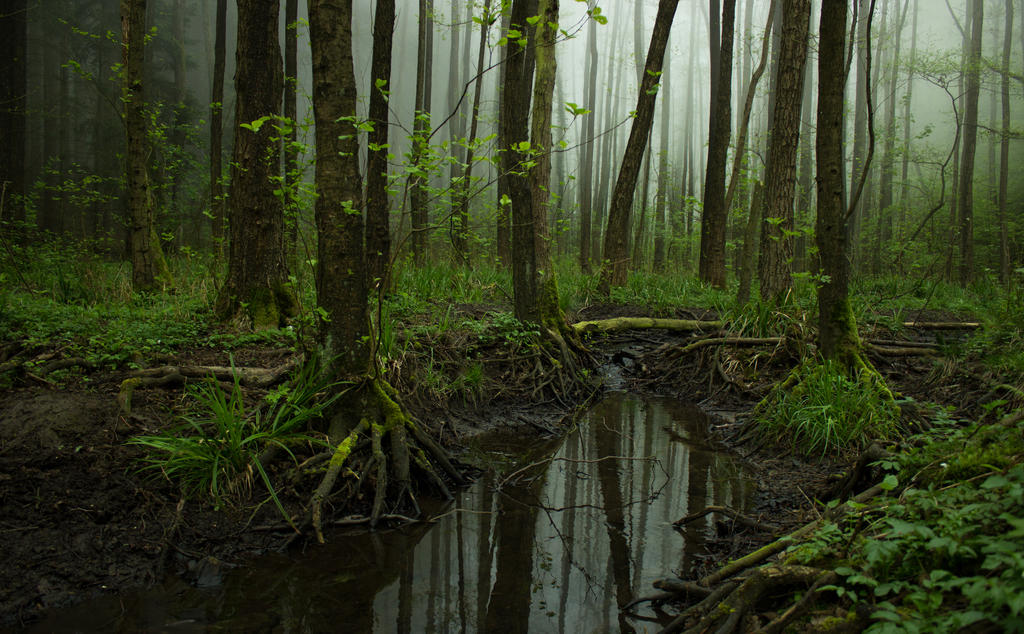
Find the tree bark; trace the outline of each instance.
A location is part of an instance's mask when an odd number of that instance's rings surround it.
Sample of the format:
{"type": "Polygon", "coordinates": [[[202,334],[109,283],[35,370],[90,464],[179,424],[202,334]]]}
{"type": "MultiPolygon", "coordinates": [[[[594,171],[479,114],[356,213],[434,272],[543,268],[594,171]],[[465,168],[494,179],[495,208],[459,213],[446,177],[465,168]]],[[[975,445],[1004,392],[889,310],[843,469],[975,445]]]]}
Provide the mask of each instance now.
{"type": "Polygon", "coordinates": [[[1000,147],[999,181],[997,206],[999,223],[1000,279],[1003,284],[1009,284],[1011,277],[1009,252],[1007,211],[1008,203],[1009,151],[1011,118],[1009,69],[1012,46],[1012,28],[1014,17],[1014,0],[1005,0],[1005,25],[1002,62],[1003,72],[1001,79],[1001,119],[1002,131],[1000,147]]]}
{"type": "Polygon", "coordinates": [[[25,118],[27,86],[26,60],[27,46],[27,0],[15,0],[5,4],[3,13],[0,17],[0,89],[0,221],[7,222],[14,221],[22,223],[25,219],[25,178],[26,122],[25,118]]]}
{"type": "Polygon", "coordinates": [[[313,65],[313,102],[317,152],[315,176],[318,196],[315,205],[319,257],[317,261],[316,284],[318,303],[331,318],[320,323],[321,357],[332,363],[341,377],[363,376],[369,371],[371,358],[368,340],[367,293],[363,245],[363,219],[361,209],[362,182],[358,162],[358,135],[353,119],[356,112],[357,90],[352,57],[351,0],[311,0],[309,6],[310,31],[313,65]]]}
{"type": "Polygon", "coordinates": [[[984,0],[972,0],[973,5],[972,28],[969,53],[966,62],[964,129],[960,175],[959,200],[960,255],[959,272],[959,281],[962,286],[966,286],[973,280],[974,272],[973,197],[973,187],[975,156],[977,144],[979,99],[980,93],[980,71],[984,8],[984,0]]]}
{"type": "MultiPolygon", "coordinates": [[[[579,174],[580,226],[579,249],[579,262],[582,271],[587,275],[591,270],[591,244],[592,210],[594,195],[594,147],[598,142],[595,136],[597,71],[598,66],[597,22],[591,18],[588,25],[587,44],[587,55],[585,59],[585,107],[591,110],[584,118],[579,174]]],[[[587,6],[593,9],[593,1],[587,6]]]]}
{"type": "Polygon", "coordinates": [[[761,225],[761,249],[759,263],[760,292],[762,299],[778,304],[792,287],[792,270],[794,215],[793,207],[796,187],[796,162],[799,143],[800,121],[810,13],[810,0],[782,0],[783,18],[780,50],[777,71],[777,90],[766,169],[764,203],[761,225]]]}
{"type": "Polygon", "coordinates": [[[847,249],[849,241],[846,225],[847,210],[844,201],[844,185],[842,175],[843,149],[843,129],[847,0],[823,0],[819,33],[818,95],[816,144],[818,217],[816,223],[816,239],[823,273],[828,279],[818,287],[819,321],[819,343],[823,357],[837,360],[859,345],[848,293],[850,270],[847,249]]]}
{"type": "Polygon", "coordinates": [[[671,59],[671,47],[669,41],[666,45],[666,50],[662,73],[662,87],[663,97],[661,101],[661,114],[657,190],[656,191],[654,226],[653,268],[656,273],[664,270],[666,253],[665,243],[666,235],[666,221],[665,214],[671,181],[668,162],[670,143],[671,111],[671,89],[669,68],[671,59]]]}
{"type": "Polygon", "coordinates": [[[151,291],[157,289],[161,282],[169,283],[169,276],[154,227],[154,214],[147,170],[146,116],[143,87],[143,71],[146,4],[145,0],[121,0],[122,41],[123,51],[123,94],[126,137],[126,195],[130,233],[133,288],[137,291],[151,291]]]}
{"type": "Polygon", "coordinates": [[[725,252],[728,211],[725,207],[725,173],[731,130],[731,88],[733,35],[735,16],[735,0],[723,0],[721,18],[719,22],[718,0],[710,0],[711,18],[711,84],[709,144],[704,189],[704,204],[702,216],[699,269],[700,281],[721,288],[726,286],[725,252]]]}
{"type": "MultiPolygon", "coordinates": [[[[505,201],[510,199],[509,179],[510,175],[506,174],[503,168],[499,168],[497,182],[496,247],[497,255],[500,262],[507,266],[511,263],[511,235],[510,212],[509,206],[505,201]]],[[[508,50],[508,46],[501,47],[501,67],[499,75],[497,92],[498,114],[498,130],[504,130],[505,104],[504,88],[506,81],[508,50]]],[[[506,34],[509,27],[510,11],[503,1],[503,6],[501,14],[500,34],[506,34]]]]}
{"type": "Polygon", "coordinates": [[[283,114],[288,132],[283,140],[284,148],[284,186],[286,206],[287,252],[292,263],[296,261],[298,236],[299,214],[300,209],[296,190],[302,178],[298,162],[299,151],[298,146],[297,97],[298,78],[297,73],[298,37],[298,0],[285,0],[284,90],[284,103],[283,114]]]}
{"type": "Polygon", "coordinates": [[[426,189],[429,184],[429,174],[419,172],[419,164],[425,155],[431,129],[431,111],[433,39],[433,0],[419,0],[417,76],[415,110],[416,120],[414,124],[412,163],[417,172],[410,174],[409,180],[413,255],[416,266],[421,266],[426,263],[428,252],[428,211],[426,197],[426,189]]]}
{"type": "Polygon", "coordinates": [[[225,51],[227,0],[217,0],[216,10],[213,79],[211,105],[210,144],[210,174],[211,233],[218,261],[224,256],[224,239],[226,219],[226,207],[222,184],[223,180],[222,155],[224,81],[226,58],[225,51]]]}
{"type": "Polygon", "coordinates": [[[392,91],[391,78],[392,42],[396,16],[395,0],[377,0],[374,25],[369,112],[369,119],[373,127],[368,136],[366,231],[367,277],[369,283],[382,289],[388,289],[388,269],[390,261],[390,229],[389,225],[390,203],[388,191],[389,117],[389,97],[392,91]]]}
{"type": "Polygon", "coordinates": [[[277,328],[295,312],[295,298],[289,284],[285,256],[283,203],[274,193],[273,178],[280,174],[281,148],[275,119],[280,113],[283,94],[283,68],[278,36],[279,0],[239,0],[235,83],[237,96],[235,120],[238,125],[234,142],[229,200],[230,236],[227,278],[218,298],[217,309],[222,318],[239,320],[254,329],[277,328]]]}
{"type": "Polygon", "coordinates": [[[644,151],[653,121],[655,103],[668,36],[679,0],[660,0],[646,61],[635,113],[618,178],[613,193],[604,245],[604,257],[599,284],[601,292],[607,294],[612,286],[625,285],[629,260],[627,249],[632,201],[644,151]]]}

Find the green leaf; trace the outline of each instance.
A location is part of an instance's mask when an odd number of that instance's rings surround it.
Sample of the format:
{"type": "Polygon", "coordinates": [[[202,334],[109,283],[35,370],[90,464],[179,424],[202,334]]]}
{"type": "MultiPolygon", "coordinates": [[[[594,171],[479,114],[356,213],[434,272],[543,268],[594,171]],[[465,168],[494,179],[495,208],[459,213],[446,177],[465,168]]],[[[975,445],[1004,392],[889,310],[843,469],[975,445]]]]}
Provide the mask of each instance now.
{"type": "Polygon", "coordinates": [[[899,483],[897,476],[889,473],[880,484],[880,488],[886,491],[890,491],[895,489],[899,483]]]}

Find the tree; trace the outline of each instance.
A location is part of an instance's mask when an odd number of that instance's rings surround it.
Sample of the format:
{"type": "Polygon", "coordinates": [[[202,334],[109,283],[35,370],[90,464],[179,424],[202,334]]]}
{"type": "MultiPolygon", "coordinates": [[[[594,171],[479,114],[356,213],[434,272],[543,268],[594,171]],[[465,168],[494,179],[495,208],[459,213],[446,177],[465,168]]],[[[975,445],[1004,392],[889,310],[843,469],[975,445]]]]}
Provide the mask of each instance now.
{"type": "Polygon", "coordinates": [[[973,192],[974,169],[978,130],[978,118],[980,87],[980,72],[984,9],[984,0],[970,0],[973,6],[970,45],[965,66],[965,98],[962,155],[959,178],[959,226],[960,250],[959,281],[964,287],[972,281],[974,273],[973,192]]]}
{"type": "Polygon", "coordinates": [[[146,113],[143,87],[143,68],[145,33],[146,0],[121,0],[122,43],[123,51],[123,95],[126,138],[126,153],[125,157],[127,218],[129,222],[133,288],[138,291],[153,291],[162,283],[170,283],[169,274],[154,226],[154,212],[147,167],[146,113]]]}
{"type": "Polygon", "coordinates": [[[372,81],[369,110],[369,119],[373,127],[368,136],[367,192],[366,217],[367,276],[369,280],[384,289],[388,286],[386,275],[390,260],[390,230],[389,225],[390,203],[388,192],[389,118],[388,114],[391,79],[392,36],[395,22],[395,0],[377,0],[374,26],[371,76],[372,81]]]}
{"type": "Polygon", "coordinates": [[[710,123],[701,232],[699,274],[701,281],[719,287],[726,286],[725,252],[726,244],[727,210],[724,205],[725,191],[725,172],[731,129],[731,93],[733,34],[735,18],[735,0],[724,0],[720,15],[718,0],[709,0],[711,12],[711,66],[710,123]]]}
{"type": "MultiPolygon", "coordinates": [[[[415,107],[416,119],[414,123],[411,157],[414,166],[418,166],[426,153],[427,143],[431,128],[430,121],[432,86],[433,30],[433,0],[419,0],[417,73],[415,107]]],[[[409,178],[413,257],[416,265],[421,266],[426,262],[428,246],[428,211],[426,197],[427,176],[419,171],[410,174],[409,178]]]]}
{"type": "Polygon", "coordinates": [[[1001,84],[1000,83],[1001,109],[1001,129],[999,181],[997,204],[999,227],[1000,280],[1007,285],[1010,281],[1010,265],[1007,216],[1009,168],[1009,145],[1011,130],[1010,85],[1009,69],[1012,46],[1012,31],[1014,15],[1014,0],[1005,0],[1005,28],[1003,40],[1001,84]]]}
{"type": "Polygon", "coordinates": [[[634,117],[619,173],[613,192],[604,245],[604,255],[599,284],[601,292],[607,294],[612,285],[619,286],[625,285],[629,261],[627,249],[632,203],[641,163],[653,123],[655,103],[668,36],[679,0],[660,0],[648,51],[634,117]]]}
{"type": "Polygon", "coordinates": [[[311,0],[309,6],[310,37],[313,61],[313,103],[316,132],[316,225],[318,230],[316,280],[317,301],[324,317],[319,323],[319,352],[329,378],[346,383],[344,395],[330,420],[327,431],[330,443],[335,449],[326,474],[312,497],[310,520],[321,542],[323,506],[343,468],[350,468],[349,456],[359,440],[369,438],[373,453],[374,498],[371,523],[375,525],[383,513],[386,500],[399,501],[407,497],[415,507],[410,465],[414,461],[429,480],[448,493],[433,464],[457,483],[464,481],[442,450],[411,419],[386,381],[381,377],[367,317],[368,288],[365,265],[364,226],[356,113],[357,91],[352,54],[352,0],[311,0]]]}
{"type": "Polygon", "coordinates": [[[294,313],[296,306],[293,292],[289,285],[284,242],[284,213],[282,201],[275,193],[275,179],[279,177],[281,149],[277,117],[280,113],[283,93],[283,67],[278,38],[279,0],[238,0],[238,31],[235,84],[237,94],[235,120],[238,126],[234,140],[229,201],[230,240],[227,277],[217,300],[217,312],[224,318],[239,318],[254,329],[276,328],[294,313]]]}
{"type": "Polygon", "coordinates": [[[25,221],[24,193],[25,189],[25,108],[27,85],[26,62],[27,33],[26,0],[17,0],[6,3],[0,15],[0,71],[0,221],[25,221]]]}
{"type": "Polygon", "coordinates": [[[285,120],[283,127],[287,130],[284,140],[284,186],[287,216],[287,252],[294,257],[297,253],[298,229],[299,221],[298,217],[299,206],[297,196],[297,190],[302,177],[298,161],[299,155],[297,110],[298,80],[297,60],[298,56],[298,0],[285,0],[284,93],[284,101],[283,116],[285,120]]]}
{"type": "Polygon", "coordinates": [[[796,162],[799,143],[804,70],[810,15],[810,0],[782,0],[781,42],[777,70],[777,88],[765,175],[765,186],[761,233],[761,248],[759,264],[760,292],[763,299],[778,302],[792,286],[792,270],[794,219],[793,207],[796,182],[796,162]]]}
{"type": "MultiPolygon", "coordinates": [[[[587,42],[587,52],[585,60],[585,106],[591,110],[584,120],[582,139],[579,175],[580,215],[579,261],[582,271],[589,273],[591,269],[591,241],[592,213],[594,194],[594,164],[595,144],[599,141],[595,139],[596,101],[596,91],[598,68],[597,21],[591,18],[588,25],[587,42]]],[[[593,6],[587,5],[592,10],[593,6]]]]}
{"type": "Polygon", "coordinates": [[[210,191],[212,235],[218,260],[223,257],[226,208],[222,184],[222,141],[223,119],[224,81],[226,55],[225,49],[227,0],[217,0],[216,8],[214,58],[210,132],[210,191]]]}

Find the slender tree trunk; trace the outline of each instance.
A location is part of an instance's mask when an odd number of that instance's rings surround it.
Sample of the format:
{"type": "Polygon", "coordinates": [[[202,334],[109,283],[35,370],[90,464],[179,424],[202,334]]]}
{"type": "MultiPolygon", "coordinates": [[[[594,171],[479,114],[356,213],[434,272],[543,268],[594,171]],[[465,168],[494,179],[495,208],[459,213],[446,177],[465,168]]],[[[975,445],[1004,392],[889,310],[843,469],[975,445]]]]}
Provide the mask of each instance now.
{"type": "Polygon", "coordinates": [[[711,74],[710,125],[708,155],[705,177],[703,213],[702,217],[699,274],[701,281],[723,289],[726,285],[725,251],[728,211],[725,207],[725,173],[731,130],[731,87],[733,36],[735,13],[735,0],[724,0],[719,20],[719,0],[710,0],[711,74]]]}
{"type": "Polygon", "coordinates": [[[27,65],[27,0],[16,0],[6,3],[0,19],[0,222],[25,222],[25,178],[27,65]]]}
{"type": "Polygon", "coordinates": [[[278,37],[279,0],[239,0],[235,83],[237,96],[235,120],[239,127],[235,135],[231,173],[231,189],[229,198],[230,236],[227,277],[217,302],[218,313],[224,318],[239,318],[254,329],[277,328],[295,312],[295,298],[289,284],[285,253],[284,211],[282,201],[274,193],[273,178],[280,174],[281,149],[273,119],[280,114],[283,95],[283,66],[278,37]]]}
{"type": "Polygon", "coordinates": [[[801,121],[801,138],[799,154],[798,189],[795,217],[795,232],[793,267],[795,272],[803,272],[808,270],[806,243],[813,202],[813,189],[814,167],[813,162],[814,146],[812,139],[814,124],[813,98],[815,85],[812,64],[805,64],[803,84],[803,101],[801,121]]]}
{"type": "Polygon", "coordinates": [[[671,182],[668,159],[670,149],[671,107],[671,83],[670,64],[672,56],[671,39],[666,45],[665,61],[663,65],[661,90],[663,97],[660,103],[661,113],[658,176],[655,206],[654,233],[653,266],[655,272],[660,272],[664,270],[666,253],[665,243],[667,227],[665,215],[671,182]]]}
{"type": "Polygon", "coordinates": [[[146,161],[146,118],[143,85],[143,70],[146,4],[145,0],[121,0],[122,41],[123,51],[123,94],[126,137],[126,187],[130,235],[133,288],[137,291],[154,291],[161,282],[170,282],[154,227],[152,201],[149,185],[146,161]]]}
{"type": "MultiPolygon", "coordinates": [[[[64,62],[61,58],[59,46],[49,45],[44,47],[42,52],[43,78],[42,84],[43,102],[42,106],[43,128],[42,150],[43,172],[41,180],[42,188],[37,216],[37,225],[39,229],[56,233],[60,232],[61,220],[60,198],[58,192],[60,180],[60,138],[61,128],[66,123],[62,120],[60,110],[60,83],[61,67],[64,62]]],[[[144,20],[145,11],[140,19],[144,20]]],[[[44,17],[44,24],[49,21],[44,17]]],[[[126,218],[126,222],[131,223],[130,219],[126,218]]],[[[124,18],[121,23],[124,29],[124,18]]]]}
{"type": "MultiPolygon", "coordinates": [[[[428,139],[431,129],[431,111],[433,40],[433,0],[419,0],[417,77],[416,90],[414,134],[412,154],[412,162],[417,168],[427,152],[428,139]]],[[[426,190],[429,184],[429,174],[410,174],[409,181],[413,255],[416,266],[422,266],[426,263],[428,252],[428,210],[426,196],[426,190]]]]}
{"type": "MultiPolygon", "coordinates": [[[[618,79],[622,73],[622,65],[608,61],[606,77],[606,88],[603,112],[605,121],[601,129],[607,132],[602,136],[599,154],[600,160],[600,170],[595,211],[592,215],[591,248],[591,260],[598,263],[602,258],[602,232],[608,198],[609,182],[614,162],[617,157],[617,131],[612,130],[612,126],[616,124],[612,97],[617,93],[618,79]],[[616,67],[619,72],[615,73],[616,67]]],[[[611,46],[609,50],[615,51],[622,41],[617,30],[613,29],[611,46]]]]}
{"type": "Polygon", "coordinates": [[[816,224],[816,236],[823,272],[828,278],[818,289],[819,317],[819,344],[823,357],[842,361],[845,354],[858,346],[856,326],[849,303],[848,291],[850,268],[847,256],[848,236],[846,229],[846,211],[841,164],[843,160],[842,123],[844,109],[845,51],[847,0],[823,0],[819,33],[819,65],[818,120],[816,137],[818,214],[816,224]]]}
{"type": "Polygon", "coordinates": [[[390,201],[388,193],[388,155],[391,151],[389,147],[389,97],[392,91],[391,76],[392,40],[396,17],[394,0],[377,0],[374,27],[371,77],[372,81],[369,108],[369,119],[373,127],[368,136],[366,231],[367,278],[369,283],[382,289],[388,289],[388,270],[390,259],[390,201]]]}
{"type": "Polygon", "coordinates": [[[222,184],[222,146],[224,81],[226,58],[225,51],[227,0],[217,0],[216,11],[215,39],[210,134],[210,167],[211,217],[211,233],[218,261],[224,256],[224,239],[226,219],[225,211],[226,207],[222,184]]]}
{"type": "MultiPolygon", "coordinates": [[[[865,167],[867,138],[867,105],[866,94],[869,77],[866,69],[867,47],[866,34],[869,15],[870,0],[854,0],[860,2],[857,19],[856,40],[856,72],[854,134],[849,192],[856,191],[865,167]]],[[[863,196],[855,206],[850,219],[846,226],[849,233],[849,254],[852,260],[856,261],[863,211],[863,196]]]]}
{"type": "Polygon", "coordinates": [[[973,199],[974,168],[978,128],[978,111],[980,91],[980,73],[984,2],[980,0],[973,0],[973,10],[971,44],[966,66],[963,154],[961,165],[959,195],[960,223],[960,252],[959,281],[962,286],[966,286],[973,280],[974,272],[973,199]]]}
{"type": "Polygon", "coordinates": [[[896,93],[898,82],[903,27],[909,6],[909,0],[905,0],[902,11],[895,4],[893,19],[894,24],[891,62],[889,66],[889,83],[886,102],[885,126],[879,184],[879,243],[874,255],[875,263],[874,268],[876,275],[882,272],[882,253],[891,247],[894,229],[894,216],[896,211],[893,207],[894,202],[893,185],[895,167],[896,111],[897,100],[896,93]]]}
{"type": "Polygon", "coordinates": [[[906,216],[909,206],[910,189],[909,184],[909,163],[911,148],[911,133],[912,121],[911,117],[913,98],[914,70],[916,60],[918,25],[918,0],[914,0],[912,23],[912,34],[907,66],[907,82],[906,93],[904,97],[903,126],[903,146],[901,176],[901,187],[898,226],[901,231],[906,227],[906,216]]]}
{"type": "Polygon", "coordinates": [[[799,139],[803,78],[809,28],[810,0],[782,0],[783,13],[776,99],[766,167],[764,208],[761,229],[761,247],[759,263],[760,292],[762,299],[779,304],[792,286],[792,269],[794,214],[793,210],[796,182],[796,162],[799,139]]]}
{"type": "Polygon", "coordinates": [[[1011,130],[1010,85],[1009,69],[1012,46],[1012,28],[1014,17],[1014,0],[1005,0],[1005,28],[1003,42],[1001,89],[1001,119],[1002,131],[1000,149],[998,204],[1000,259],[1000,279],[1003,284],[1009,284],[1011,278],[1007,219],[1009,164],[1009,145],[1011,130]]]}
{"type": "MultiPolygon", "coordinates": [[[[595,146],[599,141],[595,139],[596,103],[596,91],[598,72],[597,21],[592,19],[588,23],[587,46],[587,54],[585,60],[585,108],[592,110],[585,115],[583,123],[583,137],[581,141],[581,152],[579,174],[580,226],[579,249],[579,259],[581,270],[587,275],[591,270],[591,231],[595,181],[594,174],[594,162],[595,146]]],[[[594,5],[593,0],[587,5],[591,10],[594,5]]]]}
{"type": "Polygon", "coordinates": [[[297,262],[299,214],[300,208],[296,190],[301,180],[301,173],[298,162],[299,152],[298,140],[297,99],[298,78],[297,73],[298,37],[298,0],[285,0],[284,92],[284,107],[283,112],[288,132],[283,140],[284,148],[284,177],[286,201],[287,251],[292,262],[297,262]]]}
{"type": "Polygon", "coordinates": [[[450,160],[449,166],[450,211],[449,222],[449,236],[452,247],[452,255],[455,262],[462,264],[467,263],[466,246],[466,234],[468,227],[462,224],[460,199],[462,190],[457,181],[463,172],[464,147],[465,139],[462,111],[462,96],[464,81],[460,71],[461,55],[461,31],[458,25],[460,4],[459,0],[449,0],[451,21],[450,38],[448,89],[448,112],[450,116],[448,122],[450,160]]]}
{"type": "MultiPolygon", "coordinates": [[[[483,12],[480,21],[480,39],[477,57],[477,77],[475,83],[471,117],[470,131],[467,145],[465,166],[462,176],[461,193],[459,199],[459,224],[463,230],[463,240],[462,264],[469,265],[469,251],[466,247],[465,234],[469,229],[469,204],[471,193],[471,181],[474,157],[474,147],[478,131],[480,105],[482,92],[484,55],[487,47],[487,35],[491,18],[490,11],[491,0],[484,0],[483,12]]],[[[470,40],[467,36],[467,55],[470,40]]]]}
{"type": "Polygon", "coordinates": [[[605,239],[604,258],[599,285],[601,292],[607,294],[612,286],[622,286],[626,283],[628,258],[627,248],[632,202],[643,153],[653,122],[655,102],[668,36],[679,0],[660,0],[641,83],[635,113],[618,178],[613,193],[605,239]]]}
{"type": "MultiPolygon", "coordinates": [[[[497,209],[496,238],[498,259],[506,266],[511,263],[511,235],[510,212],[509,206],[505,201],[510,200],[509,180],[510,176],[500,169],[497,181],[497,196],[498,200],[497,209]]],[[[498,116],[498,129],[502,131],[505,112],[504,101],[505,97],[504,88],[506,78],[508,47],[501,47],[500,54],[502,58],[497,90],[498,116]]],[[[501,15],[500,33],[506,34],[509,26],[510,12],[507,7],[503,7],[501,15]]]]}
{"type": "Polygon", "coordinates": [[[649,194],[651,163],[651,154],[653,134],[653,113],[652,116],[652,128],[648,135],[646,144],[647,148],[644,159],[642,192],[638,200],[639,214],[637,219],[632,248],[632,270],[639,270],[643,267],[644,251],[643,244],[645,240],[649,194]]]}

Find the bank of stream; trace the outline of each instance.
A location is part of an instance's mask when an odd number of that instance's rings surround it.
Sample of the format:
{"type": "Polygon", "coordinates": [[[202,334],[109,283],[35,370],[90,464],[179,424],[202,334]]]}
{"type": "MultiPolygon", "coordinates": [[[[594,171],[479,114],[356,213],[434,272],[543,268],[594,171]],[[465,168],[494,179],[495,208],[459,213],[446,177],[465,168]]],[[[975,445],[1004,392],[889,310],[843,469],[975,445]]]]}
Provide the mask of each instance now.
{"type": "Polygon", "coordinates": [[[656,631],[672,617],[650,610],[629,617],[618,608],[649,589],[653,580],[671,572],[684,573],[699,565],[706,555],[706,539],[714,533],[710,518],[677,531],[671,524],[691,511],[715,504],[746,511],[751,506],[756,485],[752,473],[738,459],[713,447],[708,435],[708,421],[700,409],[668,398],[614,392],[589,410],[567,434],[540,440],[498,431],[470,440],[467,460],[485,468],[482,476],[449,504],[429,508],[433,521],[373,532],[335,530],[324,547],[311,544],[291,553],[265,555],[235,569],[211,559],[191,562],[188,580],[173,575],[148,589],[100,597],[44,615],[28,632],[241,631],[329,631],[392,632],[504,631],[557,632],[598,631],[656,631]]]}

